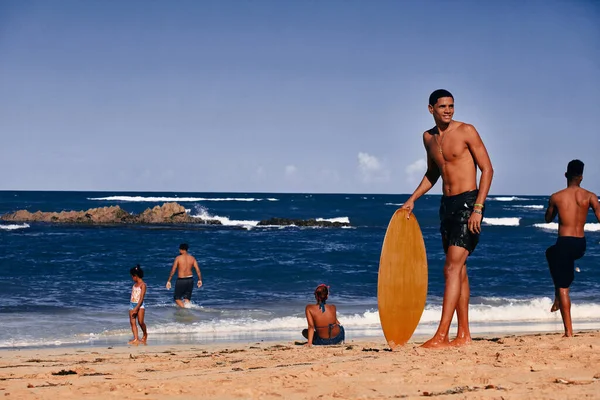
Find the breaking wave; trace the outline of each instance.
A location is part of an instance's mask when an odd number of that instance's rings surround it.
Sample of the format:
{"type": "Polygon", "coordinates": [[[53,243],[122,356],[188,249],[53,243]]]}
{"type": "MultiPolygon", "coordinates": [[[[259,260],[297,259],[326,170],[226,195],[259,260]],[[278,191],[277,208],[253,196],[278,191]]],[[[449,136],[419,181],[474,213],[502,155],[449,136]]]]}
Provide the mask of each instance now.
{"type": "Polygon", "coordinates": [[[276,198],[253,198],[251,197],[247,198],[243,197],[237,198],[238,197],[218,198],[192,197],[154,197],[132,196],[107,196],[109,197],[87,198],[88,200],[103,201],[112,201],[135,202],[189,202],[212,201],[218,202],[227,201],[254,202],[252,201],[280,201],[276,198]]]}
{"type": "MultiPolygon", "coordinates": [[[[257,226],[260,221],[258,220],[240,220],[230,219],[229,217],[212,214],[204,207],[197,205],[194,210],[195,214],[190,214],[192,217],[201,219],[206,221],[215,220],[219,221],[224,226],[237,226],[249,229],[257,226]]],[[[350,222],[348,217],[338,217],[334,218],[316,218],[316,221],[331,222],[348,223],[349,225],[350,222]]],[[[286,225],[283,227],[295,227],[295,225],[286,225]]],[[[263,226],[267,228],[275,226],[263,226]]]]}
{"type": "Polygon", "coordinates": [[[14,224],[4,225],[0,225],[0,230],[8,230],[6,231],[14,230],[30,228],[30,227],[31,226],[26,223],[22,224],[14,224]]]}
{"type": "Polygon", "coordinates": [[[336,223],[350,223],[350,221],[348,217],[339,217],[335,218],[316,218],[316,221],[320,221],[336,223]]]}

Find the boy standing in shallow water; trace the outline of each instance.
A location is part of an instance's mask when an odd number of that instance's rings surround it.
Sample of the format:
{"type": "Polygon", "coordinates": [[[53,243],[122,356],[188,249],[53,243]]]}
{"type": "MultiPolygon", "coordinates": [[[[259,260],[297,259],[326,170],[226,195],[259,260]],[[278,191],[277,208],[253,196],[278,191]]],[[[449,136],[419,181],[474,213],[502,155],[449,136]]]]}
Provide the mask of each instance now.
{"type": "Polygon", "coordinates": [[[146,325],[144,321],[145,311],[144,300],[147,287],[143,279],[144,272],[138,263],[138,265],[130,270],[130,273],[134,283],[131,294],[129,316],[134,339],[127,343],[136,345],[140,343],[146,344],[147,340],[147,332],[146,325]],[[138,333],[137,323],[139,323],[143,333],[143,337],[139,340],[138,333]]]}
{"type": "Polygon", "coordinates": [[[586,240],[584,234],[584,228],[588,212],[591,207],[600,223],[600,207],[598,198],[595,194],[580,187],[583,177],[584,163],[579,160],[572,160],[568,165],[565,175],[567,179],[567,188],[553,194],[550,198],[548,207],[545,216],[545,221],[550,224],[558,214],[559,225],[557,242],[546,250],[546,257],[555,288],[555,301],[550,311],[554,312],[560,309],[565,331],[565,337],[573,337],[571,316],[570,311],[571,305],[569,293],[569,288],[574,279],[574,261],[582,257],[586,249],[586,240]]]}

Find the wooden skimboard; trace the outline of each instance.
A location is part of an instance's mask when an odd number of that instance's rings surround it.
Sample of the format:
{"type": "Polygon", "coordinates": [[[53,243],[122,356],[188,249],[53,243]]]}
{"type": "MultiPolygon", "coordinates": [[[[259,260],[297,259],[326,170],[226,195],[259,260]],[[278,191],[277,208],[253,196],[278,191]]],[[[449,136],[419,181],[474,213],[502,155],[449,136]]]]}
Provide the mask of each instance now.
{"type": "Polygon", "coordinates": [[[378,280],[378,306],[381,325],[386,339],[391,349],[405,344],[411,337],[419,322],[425,306],[427,293],[428,276],[426,250],[422,234],[416,218],[413,213],[407,220],[406,210],[398,209],[391,219],[387,229],[382,248],[380,262],[378,280]]]}

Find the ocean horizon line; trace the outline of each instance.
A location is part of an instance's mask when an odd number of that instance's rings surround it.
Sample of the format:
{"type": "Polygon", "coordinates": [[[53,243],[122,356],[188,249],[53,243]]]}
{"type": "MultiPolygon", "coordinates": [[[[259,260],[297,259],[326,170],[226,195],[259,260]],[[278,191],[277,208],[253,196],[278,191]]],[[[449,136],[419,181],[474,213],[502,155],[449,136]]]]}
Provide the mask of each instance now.
{"type": "MultiPolygon", "coordinates": [[[[358,195],[381,196],[410,196],[412,193],[394,193],[348,192],[294,192],[284,191],[280,192],[268,191],[199,191],[147,190],[81,190],[77,189],[69,190],[47,189],[0,189],[0,193],[18,192],[27,193],[155,193],[178,194],[192,194],[196,193],[209,194],[222,194],[226,193],[235,194],[259,194],[263,195],[274,194],[297,195],[358,195]]],[[[488,193],[488,198],[493,197],[525,196],[542,197],[551,195],[551,193],[543,194],[504,193],[488,193]]],[[[421,196],[437,196],[441,197],[443,193],[433,193],[429,192],[421,196]]]]}

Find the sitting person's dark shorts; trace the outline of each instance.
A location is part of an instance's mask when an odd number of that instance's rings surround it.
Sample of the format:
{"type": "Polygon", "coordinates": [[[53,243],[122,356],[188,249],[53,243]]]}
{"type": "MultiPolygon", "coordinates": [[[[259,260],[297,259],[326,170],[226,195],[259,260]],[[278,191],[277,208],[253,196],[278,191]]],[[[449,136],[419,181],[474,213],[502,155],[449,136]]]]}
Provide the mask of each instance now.
{"type": "Polygon", "coordinates": [[[585,237],[579,237],[561,236],[557,238],[557,242],[546,250],[546,256],[553,281],[556,288],[569,288],[574,279],[574,274],[575,260],[584,256],[586,249],[586,241],[585,237]]]}
{"type": "Polygon", "coordinates": [[[478,194],[478,189],[452,196],[442,196],[439,213],[441,222],[440,229],[444,246],[444,251],[447,252],[449,246],[456,246],[464,248],[471,254],[475,249],[479,240],[479,234],[470,232],[468,226],[468,221],[473,211],[476,199],[478,194]]]}
{"type": "MultiPolygon", "coordinates": [[[[312,345],[334,345],[342,343],[345,341],[345,333],[343,325],[339,325],[339,333],[335,337],[331,337],[331,332],[333,327],[338,324],[329,324],[329,338],[320,338],[316,330],[313,337],[312,345]]],[[[308,330],[304,329],[302,333],[305,338],[309,337],[308,336],[308,330]]]]}
{"type": "Polygon", "coordinates": [[[174,300],[179,300],[184,299],[191,300],[194,283],[193,277],[189,277],[185,278],[178,278],[175,285],[174,296],[174,300]]]}

